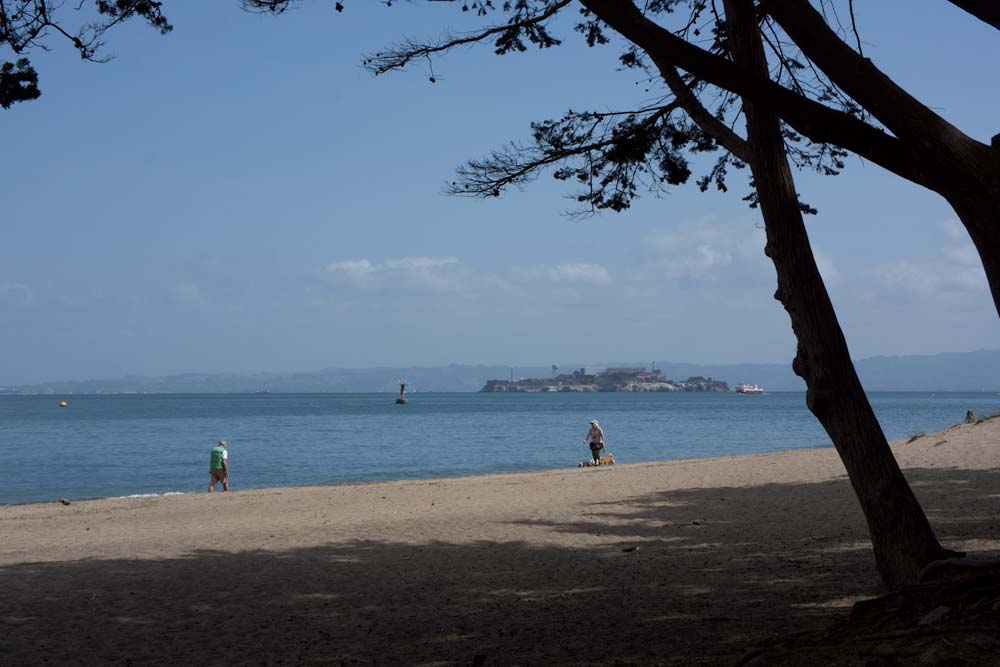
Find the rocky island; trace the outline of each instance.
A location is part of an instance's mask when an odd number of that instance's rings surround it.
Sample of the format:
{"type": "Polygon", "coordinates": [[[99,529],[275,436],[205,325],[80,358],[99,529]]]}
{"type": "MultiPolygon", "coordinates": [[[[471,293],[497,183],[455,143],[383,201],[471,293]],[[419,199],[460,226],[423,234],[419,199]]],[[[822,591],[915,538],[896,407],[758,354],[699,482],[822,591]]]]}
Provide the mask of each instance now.
{"type": "Polygon", "coordinates": [[[519,392],[532,393],[555,392],[729,392],[729,387],[725,382],[697,376],[683,381],[670,380],[664,376],[660,370],[653,369],[648,371],[644,368],[609,368],[598,371],[581,368],[569,374],[559,374],[550,379],[529,378],[516,380],[488,380],[480,392],[519,392]]]}

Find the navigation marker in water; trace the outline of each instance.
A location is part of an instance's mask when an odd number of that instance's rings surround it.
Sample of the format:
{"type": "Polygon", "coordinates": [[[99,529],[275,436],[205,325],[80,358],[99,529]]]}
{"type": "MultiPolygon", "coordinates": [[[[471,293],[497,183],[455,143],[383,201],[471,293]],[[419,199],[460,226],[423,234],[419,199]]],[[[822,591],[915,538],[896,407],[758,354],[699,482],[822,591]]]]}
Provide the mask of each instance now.
{"type": "Polygon", "coordinates": [[[398,405],[402,405],[408,402],[405,397],[405,393],[406,385],[405,381],[400,381],[400,392],[399,397],[394,402],[398,405]]]}

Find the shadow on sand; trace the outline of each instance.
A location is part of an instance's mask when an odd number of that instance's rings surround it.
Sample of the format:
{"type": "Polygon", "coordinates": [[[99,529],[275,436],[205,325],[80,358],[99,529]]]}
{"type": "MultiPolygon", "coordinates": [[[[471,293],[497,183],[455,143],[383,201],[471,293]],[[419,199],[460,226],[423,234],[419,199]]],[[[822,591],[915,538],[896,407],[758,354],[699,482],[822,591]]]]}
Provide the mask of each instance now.
{"type": "MultiPolygon", "coordinates": [[[[846,603],[880,593],[860,517],[845,479],[821,483],[663,492],[587,508],[586,517],[572,524],[538,524],[544,531],[592,533],[621,538],[596,550],[511,542],[401,544],[388,541],[338,542],[334,533],[326,546],[280,551],[198,551],[181,558],[158,560],[96,560],[19,564],[0,568],[0,664],[350,665],[729,665],[762,638],[817,627],[843,615],[846,603]],[[821,525],[800,525],[793,518],[805,505],[829,509],[821,525]]],[[[996,539],[1000,512],[1000,471],[910,470],[906,471],[943,542],[965,544],[996,539]],[[975,516],[952,516],[948,507],[976,507],[975,516]]]]}

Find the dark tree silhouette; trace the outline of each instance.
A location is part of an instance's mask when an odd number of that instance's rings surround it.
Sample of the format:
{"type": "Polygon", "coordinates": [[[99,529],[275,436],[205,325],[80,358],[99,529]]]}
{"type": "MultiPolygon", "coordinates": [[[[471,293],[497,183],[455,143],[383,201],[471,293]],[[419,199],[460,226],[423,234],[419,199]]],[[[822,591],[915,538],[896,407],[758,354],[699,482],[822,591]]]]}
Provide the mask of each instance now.
{"type": "Polygon", "coordinates": [[[162,2],[150,0],[79,0],[75,5],[76,12],[71,15],[76,19],[76,27],[68,27],[60,17],[65,15],[63,3],[50,0],[0,0],[0,50],[8,49],[19,58],[14,62],[0,62],[0,107],[6,109],[16,103],[37,99],[40,95],[38,76],[26,55],[36,49],[46,49],[50,36],[65,40],[85,61],[106,62],[109,57],[100,55],[105,33],[131,18],[140,17],[163,35],[173,29],[161,11],[162,2]]]}
{"type": "MultiPolygon", "coordinates": [[[[847,152],[855,152],[912,181],[941,192],[943,171],[925,161],[945,147],[914,136],[926,125],[933,138],[945,134],[944,121],[911,98],[880,100],[843,71],[870,62],[840,39],[825,19],[804,0],[724,0],[725,12],[702,0],[662,0],[645,2],[642,9],[621,0],[523,0],[496,5],[480,0],[460,5],[486,18],[498,14],[505,17],[472,34],[447,36],[433,43],[404,42],[365,58],[365,65],[375,74],[386,73],[464,45],[491,42],[497,55],[560,44],[552,32],[556,15],[575,6],[583,17],[574,27],[591,46],[610,43],[609,28],[626,39],[621,64],[663,84],[664,96],[642,108],[611,112],[569,112],[561,118],[532,124],[531,142],[516,143],[460,168],[449,193],[497,197],[506,187],[523,185],[551,166],[557,179],[576,181],[582,188],[576,197],[582,212],[626,209],[641,188],[656,190],[686,182],[692,176],[690,154],[723,153],[697,182],[703,190],[713,186],[725,191],[729,169],[749,165],[754,189],[747,199],[762,210],[767,229],[767,252],[778,273],[777,297],[788,313],[799,345],[792,369],[807,382],[807,405],[828,432],[844,463],[869,525],[877,567],[884,583],[892,589],[916,581],[928,563],[956,554],[941,547],[895,460],[855,372],[846,343],[811,250],[801,215],[815,211],[798,199],[788,163],[833,175],[843,168],[847,152]],[[740,114],[746,118],[746,140],[732,129],[740,114]],[[901,102],[916,116],[903,122],[895,120],[901,102]],[[714,109],[707,108],[701,100],[715,96],[714,109]],[[821,37],[838,42],[816,46],[821,37]]],[[[280,13],[293,4],[288,0],[243,0],[250,9],[280,13]]],[[[954,151],[989,149],[955,131],[950,136],[960,144],[954,151]]],[[[978,174],[983,197],[974,202],[990,201],[990,182],[978,174]]],[[[996,296],[999,274],[990,282],[996,296]]]]}

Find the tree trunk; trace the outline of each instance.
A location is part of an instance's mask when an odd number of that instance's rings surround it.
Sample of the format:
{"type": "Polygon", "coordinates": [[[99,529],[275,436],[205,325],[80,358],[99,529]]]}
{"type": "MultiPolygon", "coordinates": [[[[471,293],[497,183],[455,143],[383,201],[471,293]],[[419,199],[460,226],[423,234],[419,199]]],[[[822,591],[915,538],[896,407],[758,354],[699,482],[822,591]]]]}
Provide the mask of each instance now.
{"type": "Polygon", "coordinates": [[[991,186],[987,185],[983,197],[974,198],[967,195],[961,195],[947,198],[965,227],[982,261],[996,310],[1000,315],[1000,186],[995,185],[991,186]]]}
{"type": "Polygon", "coordinates": [[[948,0],[953,4],[961,8],[979,19],[1000,30],[1000,7],[995,0],[948,0]]]}
{"type": "MultiPolygon", "coordinates": [[[[897,464],[857,376],[843,333],[815,262],[802,217],[776,114],[744,98],[743,102],[751,167],[766,227],[767,243],[765,251],[775,265],[779,285],[775,295],[788,312],[799,345],[792,369],[807,382],[807,406],[827,431],[843,462],[867,522],[873,546],[876,565],[884,584],[892,590],[916,581],[923,568],[932,561],[955,555],[940,545],[924,513],[897,464]]],[[[767,75],[767,67],[760,41],[752,0],[725,0],[728,37],[735,61],[759,75],[767,75]]]]}

